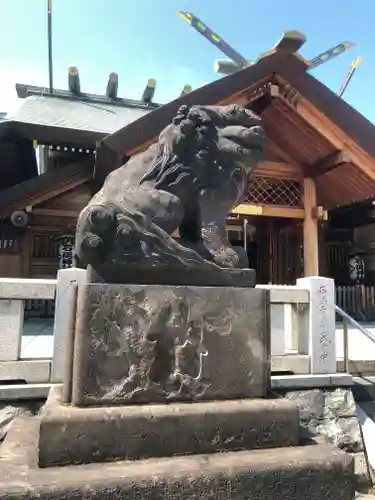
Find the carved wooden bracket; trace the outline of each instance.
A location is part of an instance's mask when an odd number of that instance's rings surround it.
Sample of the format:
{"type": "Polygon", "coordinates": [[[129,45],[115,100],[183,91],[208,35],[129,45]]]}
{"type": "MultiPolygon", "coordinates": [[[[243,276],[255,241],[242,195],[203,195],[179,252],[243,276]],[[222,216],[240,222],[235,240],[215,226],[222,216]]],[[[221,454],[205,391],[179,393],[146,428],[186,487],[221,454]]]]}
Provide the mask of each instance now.
{"type": "Polygon", "coordinates": [[[246,93],[246,100],[251,103],[261,98],[261,97],[268,96],[272,98],[275,98],[279,96],[279,89],[277,85],[269,81],[261,83],[262,84],[252,88],[246,93]]]}
{"type": "Polygon", "coordinates": [[[278,85],[281,97],[286,100],[289,104],[295,108],[299,105],[298,104],[302,98],[302,97],[294,87],[287,83],[282,84],[281,85],[279,81],[278,85]]]}
{"type": "Polygon", "coordinates": [[[279,91],[278,86],[271,82],[272,81],[268,81],[251,89],[245,94],[244,99],[247,102],[242,105],[250,108],[254,112],[259,115],[261,115],[267,107],[271,104],[272,100],[279,96],[279,91]]]}

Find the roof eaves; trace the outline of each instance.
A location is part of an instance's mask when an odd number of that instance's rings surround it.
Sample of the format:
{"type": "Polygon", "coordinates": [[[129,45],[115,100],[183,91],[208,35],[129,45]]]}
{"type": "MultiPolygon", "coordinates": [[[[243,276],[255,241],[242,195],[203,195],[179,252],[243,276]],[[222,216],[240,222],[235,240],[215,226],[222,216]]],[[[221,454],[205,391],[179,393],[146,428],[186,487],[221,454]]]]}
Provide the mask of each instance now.
{"type": "Polygon", "coordinates": [[[106,136],[107,134],[93,131],[73,129],[71,128],[29,123],[25,122],[10,120],[5,121],[7,122],[0,122],[0,136],[10,132],[15,133],[27,139],[34,140],[43,145],[55,145],[55,144],[85,148],[95,148],[98,141],[106,136]],[[5,124],[4,131],[2,129],[5,124]]]}
{"type": "Polygon", "coordinates": [[[349,137],[361,147],[364,151],[375,159],[375,126],[360,113],[308,72],[300,71],[301,63],[297,58],[290,56],[285,56],[287,59],[284,64],[276,68],[276,72],[298,91],[298,93],[344,132],[349,137]]]}
{"type": "Polygon", "coordinates": [[[47,195],[51,193],[50,198],[56,196],[52,188],[61,184],[61,193],[71,188],[72,183],[84,183],[92,177],[92,166],[88,165],[83,165],[80,161],[79,163],[34,177],[2,191],[0,191],[0,216],[3,217],[9,216],[15,209],[21,209],[27,204],[34,203],[38,203],[38,196],[42,194],[47,195]]]}

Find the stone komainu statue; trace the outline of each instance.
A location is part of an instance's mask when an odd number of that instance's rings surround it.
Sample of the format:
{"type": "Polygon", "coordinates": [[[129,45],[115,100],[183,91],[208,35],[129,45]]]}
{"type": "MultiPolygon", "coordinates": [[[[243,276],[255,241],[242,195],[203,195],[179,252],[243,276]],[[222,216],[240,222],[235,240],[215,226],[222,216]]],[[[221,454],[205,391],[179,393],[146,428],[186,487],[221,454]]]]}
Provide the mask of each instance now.
{"type": "Polygon", "coordinates": [[[248,183],[249,177],[258,162],[262,160],[266,138],[261,123],[261,119],[250,111],[235,105],[222,107],[218,106],[182,106],[173,120],[161,133],[157,142],[142,153],[131,158],[126,164],[109,174],[102,188],[81,212],[77,225],[75,254],[78,265],[99,270],[111,269],[112,274],[122,267],[132,265],[180,267],[225,268],[247,267],[246,259],[232,248],[226,236],[226,221],[228,213],[242,198],[248,183]],[[180,238],[179,243],[170,235],[179,229],[180,238]]]}

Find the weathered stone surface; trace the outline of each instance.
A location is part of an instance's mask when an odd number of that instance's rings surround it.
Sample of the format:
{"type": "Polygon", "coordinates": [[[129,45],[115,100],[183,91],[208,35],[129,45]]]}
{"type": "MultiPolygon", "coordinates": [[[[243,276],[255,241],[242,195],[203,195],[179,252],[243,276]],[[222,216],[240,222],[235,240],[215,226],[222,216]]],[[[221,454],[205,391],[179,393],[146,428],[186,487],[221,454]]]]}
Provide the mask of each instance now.
{"type": "Polygon", "coordinates": [[[20,401],[10,404],[6,403],[0,405],[0,442],[4,439],[8,431],[10,426],[15,418],[24,418],[31,417],[37,414],[42,406],[42,403],[33,401],[32,402],[20,401]]]}
{"type": "Polygon", "coordinates": [[[298,405],[300,412],[301,438],[313,437],[323,438],[325,441],[349,452],[359,452],[363,450],[363,444],[356,415],[355,403],[351,389],[335,388],[337,389],[315,389],[307,391],[291,391],[286,393],[285,396],[298,405]]]}
{"type": "Polygon", "coordinates": [[[352,455],[354,460],[355,485],[355,489],[359,492],[366,493],[371,489],[372,483],[368,470],[365,455],[363,452],[359,452],[352,455]]]}
{"type": "Polygon", "coordinates": [[[346,388],[338,388],[334,390],[327,390],[324,392],[325,402],[325,416],[327,417],[333,416],[337,418],[345,418],[356,417],[356,406],[354,398],[351,390],[346,388]]]}
{"type": "Polygon", "coordinates": [[[78,302],[73,374],[72,401],[77,405],[102,404],[106,405],[131,403],[261,397],[267,394],[270,376],[268,295],[266,291],[248,288],[173,287],[157,286],[89,284],[81,289],[78,302]]]}
{"type": "Polygon", "coordinates": [[[33,451],[37,437],[38,422],[27,418],[27,424],[13,425],[5,443],[0,472],[0,500],[90,500],[143,499],[164,500],[168,499],[253,500],[302,500],[353,500],[355,494],[353,480],[353,461],[351,456],[328,445],[319,445],[221,453],[112,463],[37,469],[33,451]]]}
{"type": "Polygon", "coordinates": [[[296,446],[299,441],[299,419],[297,406],[285,399],[250,399],[212,402],[117,406],[93,408],[78,408],[61,404],[61,389],[57,387],[52,390],[41,419],[39,444],[39,466],[62,465],[80,463],[102,462],[111,460],[144,458],[220,452],[233,450],[296,446]]]}
{"type": "Polygon", "coordinates": [[[349,452],[357,452],[363,450],[363,445],[359,428],[359,424],[355,416],[348,418],[341,418],[325,419],[317,423],[316,428],[317,433],[326,438],[326,440],[336,446],[349,452]]]}

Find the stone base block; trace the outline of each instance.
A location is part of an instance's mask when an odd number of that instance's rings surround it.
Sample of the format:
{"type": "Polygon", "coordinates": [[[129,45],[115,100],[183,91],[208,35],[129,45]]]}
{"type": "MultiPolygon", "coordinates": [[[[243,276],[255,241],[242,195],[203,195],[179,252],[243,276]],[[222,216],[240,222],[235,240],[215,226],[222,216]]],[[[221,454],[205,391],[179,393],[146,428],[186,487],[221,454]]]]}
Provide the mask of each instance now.
{"type": "Polygon", "coordinates": [[[38,469],[33,461],[35,456],[27,449],[35,447],[36,428],[34,418],[14,423],[3,446],[0,474],[0,500],[94,500],[174,499],[263,500],[267,499],[278,500],[353,500],[355,495],[353,480],[353,461],[351,456],[328,445],[313,445],[309,446],[233,452],[121,462],[38,469]]]}
{"type": "Polygon", "coordinates": [[[39,446],[39,465],[43,467],[57,465],[99,462],[123,459],[134,459],[192,454],[210,453],[234,450],[291,446],[297,445],[299,440],[299,417],[297,405],[285,399],[268,400],[264,399],[193,403],[175,403],[167,405],[140,405],[116,407],[78,408],[59,404],[56,387],[52,392],[41,418],[39,446]]]}
{"type": "Polygon", "coordinates": [[[15,361],[6,361],[0,362],[0,383],[4,383],[6,381],[10,381],[15,382],[24,381],[31,384],[49,382],[51,369],[51,361],[47,360],[19,360],[15,361]]]}
{"type": "Polygon", "coordinates": [[[253,288],[97,284],[89,284],[80,287],[77,305],[72,376],[66,379],[66,388],[71,383],[71,402],[77,406],[102,406],[179,401],[192,401],[265,397],[269,388],[270,372],[270,358],[269,303],[267,291],[253,288]]]}

